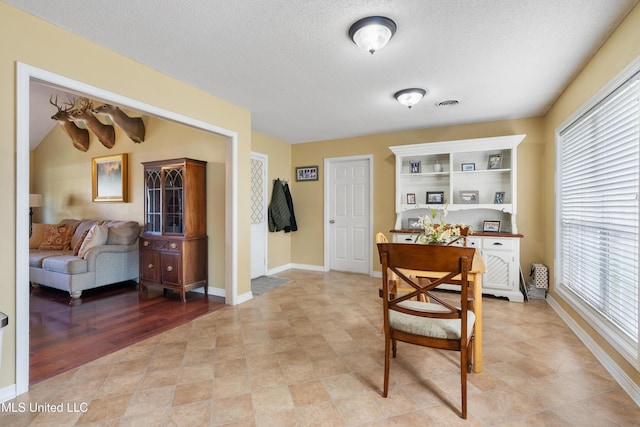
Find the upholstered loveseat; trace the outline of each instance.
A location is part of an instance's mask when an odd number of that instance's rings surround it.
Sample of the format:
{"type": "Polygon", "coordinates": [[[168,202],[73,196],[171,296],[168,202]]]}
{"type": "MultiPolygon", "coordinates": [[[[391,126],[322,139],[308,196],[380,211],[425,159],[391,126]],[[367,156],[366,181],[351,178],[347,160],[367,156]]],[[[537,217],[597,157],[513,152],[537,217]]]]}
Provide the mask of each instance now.
{"type": "Polygon", "coordinates": [[[29,260],[30,281],[32,285],[41,285],[67,291],[72,298],[79,298],[84,290],[115,283],[131,280],[138,281],[138,237],[141,229],[137,222],[129,221],[103,221],[66,219],[57,224],[34,224],[29,244],[30,249],[29,260]]]}

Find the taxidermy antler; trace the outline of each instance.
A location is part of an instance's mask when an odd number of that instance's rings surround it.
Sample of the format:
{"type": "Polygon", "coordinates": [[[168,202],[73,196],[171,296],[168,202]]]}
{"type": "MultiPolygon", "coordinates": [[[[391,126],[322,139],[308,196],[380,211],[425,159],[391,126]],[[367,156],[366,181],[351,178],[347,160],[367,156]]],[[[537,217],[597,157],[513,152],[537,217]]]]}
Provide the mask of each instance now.
{"type": "Polygon", "coordinates": [[[112,125],[106,125],[101,122],[91,113],[92,105],[91,101],[85,98],[81,98],[81,105],[79,109],[73,110],[70,114],[70,119],[76,123],[80,122],[84,123],[87,128],[96,135],[102,144],[109,149],[113,147],[115,143],[115,131],[112,125]]]}
{"type": "Polygon", "coordinates": [[[105,104],[92,110],[93,114],[99,114],[106,115],[124,131],[133,142],[140,143],[145,140],[145,126],[143,120],[139,117],[130,117],[122,111],[119,107],[109,104],[105,104]]]}
{"type": "Polygon", "coordinates": [[[70,118],[70,110],[75,104],[70,102],[66,103],[68,107],[64,109],[57,104],[57,96],[55,101],[53,101],[53,94],[50,98],[50,103],[58,109],[57,113],[52,116],[51,119],[56,120],[62,127],[64,131],[68,134],[72,141],[74,147],[81,151],[85,152],[88,150],[90,137],[87,129],[83,129],[77,126],[70,118]]]}

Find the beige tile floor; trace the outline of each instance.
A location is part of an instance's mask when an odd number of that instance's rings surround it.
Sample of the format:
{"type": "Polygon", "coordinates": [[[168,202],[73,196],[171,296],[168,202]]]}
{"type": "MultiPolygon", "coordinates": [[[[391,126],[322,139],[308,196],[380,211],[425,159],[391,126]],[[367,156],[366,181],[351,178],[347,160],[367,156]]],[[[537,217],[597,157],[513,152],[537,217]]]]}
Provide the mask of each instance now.
{"type": "Polygon", "coordinates": [[[484,371],[469,375],[469,416],[467,421],[460,419],[458,354],[398,343],[398,358],[392,361],[390,396],[385,400],[380,394],[383,376],[383,337],[381,333],[381,303],[378,297],[379,279],[344,273],[324,273],[290,270],[277,276],[294,279],[291,283],[235,307],[231,306],[33,386],[30,392],[0,407],[0,425],[5,426],[263,426],[581,426],[640,426],[640,409],[542,299],[522,304],[484,297],[484,371]]]}

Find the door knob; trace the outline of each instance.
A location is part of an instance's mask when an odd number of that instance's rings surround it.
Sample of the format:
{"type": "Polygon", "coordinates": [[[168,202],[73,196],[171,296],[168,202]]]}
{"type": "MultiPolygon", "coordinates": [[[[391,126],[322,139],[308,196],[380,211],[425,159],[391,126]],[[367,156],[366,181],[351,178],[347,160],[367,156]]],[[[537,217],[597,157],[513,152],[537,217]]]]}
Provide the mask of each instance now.
{"type": "Polygon", "coordinates": [[[335,222],[335,220],[330,220],[329,222],[330,224],[334,224],[335,222]]]}

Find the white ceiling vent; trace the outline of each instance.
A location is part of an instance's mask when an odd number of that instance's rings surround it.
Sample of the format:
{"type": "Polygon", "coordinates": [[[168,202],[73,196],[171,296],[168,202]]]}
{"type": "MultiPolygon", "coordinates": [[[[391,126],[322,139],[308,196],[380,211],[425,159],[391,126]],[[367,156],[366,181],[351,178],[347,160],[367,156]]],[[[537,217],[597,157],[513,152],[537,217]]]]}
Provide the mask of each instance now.
{"type": "Polygon", "coordinates": [[[447,107],[454,106],[459,104],[459,101],[457,100],[452,99],[450,100],[446,100],[438,102],[435,105],[438,107],[447,107]]]}

